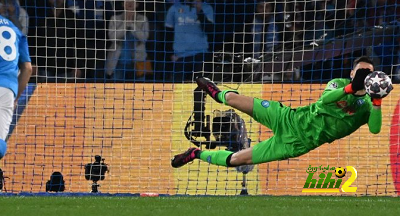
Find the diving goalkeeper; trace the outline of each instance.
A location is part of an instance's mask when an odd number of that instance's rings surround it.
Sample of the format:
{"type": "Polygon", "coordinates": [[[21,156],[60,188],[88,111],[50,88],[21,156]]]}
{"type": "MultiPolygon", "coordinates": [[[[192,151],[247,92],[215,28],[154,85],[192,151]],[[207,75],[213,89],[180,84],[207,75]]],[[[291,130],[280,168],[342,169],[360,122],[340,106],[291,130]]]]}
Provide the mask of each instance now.
{"type": "Polygon", "coordinates": [[[307,153],[325,143],[330,143],[351,134],[364,124],[368,124],[370,132],[376,134],[380,132],[382,121],[381,106],[382,98],[372,98],[365,92],[364,81],[366,76],[374,70],[373,62],[368,57],[360,57],[354,61],[353,68],[350,75],[351,79],[334,79],[330,81],[318,101],[309,105],[293,109],[284,105],[279,102],[266,100],[240,95],[235,91],[229,90],[221,91],[213,82],[206,78],[196,78],[198,86],[208,94],[216,101],[237,109],[249,115],[255,120],[271,129],[274,134],[271,138],[261,142],[254,146],[235,153],[223,150],[213,151],[203,151],[198,148],[189,148],[186,152],[174,156],[171,162],[172,167],[177,168],[197,159],[213,164],[228,167],[233,167],[243,165],[257,164],[297,157],[307,153]]]}

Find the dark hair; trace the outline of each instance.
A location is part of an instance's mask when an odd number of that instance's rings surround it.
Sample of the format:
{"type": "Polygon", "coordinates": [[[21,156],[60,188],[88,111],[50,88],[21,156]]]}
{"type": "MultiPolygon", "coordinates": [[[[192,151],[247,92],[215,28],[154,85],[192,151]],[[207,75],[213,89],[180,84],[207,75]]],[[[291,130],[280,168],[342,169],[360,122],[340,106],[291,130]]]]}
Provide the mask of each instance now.
{"type": "Polygon", "coordinates": [[[353,68],[354,67],[358,64],[362,62],[368,63],[372,65],[373,67],[374,65],[374,64],[372,60],[372,59],[367,56],[362,56],[354,60],[353,64],[353,68]]]}

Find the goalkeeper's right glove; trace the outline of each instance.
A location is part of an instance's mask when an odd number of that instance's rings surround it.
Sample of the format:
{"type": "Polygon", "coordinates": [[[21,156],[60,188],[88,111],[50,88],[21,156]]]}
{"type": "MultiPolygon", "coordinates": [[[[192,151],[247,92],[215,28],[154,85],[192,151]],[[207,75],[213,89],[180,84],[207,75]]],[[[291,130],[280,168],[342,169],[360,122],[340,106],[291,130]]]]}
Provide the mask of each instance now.
{"type": "Polygon", "coordinates": [[[345,93],[350,94],[357,92],[357,91],[365,89],[364,81],[368,74],[372,72],[371,71],[370,69],[361,68],[356,71],[355,75],[350,84],[347,85],[344,89],[345,93]]]}

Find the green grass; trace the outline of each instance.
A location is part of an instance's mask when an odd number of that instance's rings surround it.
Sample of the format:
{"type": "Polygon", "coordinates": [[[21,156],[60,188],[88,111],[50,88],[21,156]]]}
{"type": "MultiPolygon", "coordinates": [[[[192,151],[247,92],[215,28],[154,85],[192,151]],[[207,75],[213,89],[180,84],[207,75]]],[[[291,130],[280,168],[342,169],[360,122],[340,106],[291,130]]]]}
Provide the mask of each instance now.
{"type": "Polygon", "coordinates": [[[0,215],[11,216],[15,215],[22,216],[32,215],[45,216],[49,215],[53,216],[72,215],[76,216],[103,215],[129,215],[140,216],[144,215],[159,216],[169,215],[184,216],[200,215],[203,216],[232,216],[241,215],[245,216],[268,215],[363,215],[371,216],[376,215],[400,215],[400,198],[384,197],[278,197],[265,196],[257,197],[252,196],[248,197],[147,197],[47,197],[26,197],[14,196],[12,197],[0,197],[0,215]]]}

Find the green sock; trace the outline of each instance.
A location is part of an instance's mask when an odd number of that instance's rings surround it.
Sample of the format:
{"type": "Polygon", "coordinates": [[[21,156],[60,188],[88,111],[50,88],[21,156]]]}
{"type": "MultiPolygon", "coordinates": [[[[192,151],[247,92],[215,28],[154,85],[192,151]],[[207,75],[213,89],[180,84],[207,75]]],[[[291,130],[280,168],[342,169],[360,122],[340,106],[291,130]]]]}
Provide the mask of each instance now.
{"type": "Polygon", "coordinates": [[[235,90],[224,90],[220,92],[217,94],[217,96],[218,100],[222,102],[222,103],[226,105],[226,101],[225,96],[228,92],[233,92],[237,94],[239,93],[235,90]]]}
{"type": "Polygon", "coordinates": [[[200,158],[201,160],[215,165],[219,165],[223,166],[228,167],[227,160],[228,157],[234,153],[232,152],[223,150],[220,150],[216,151],[202,151],[200,154],[200,158]]]}

